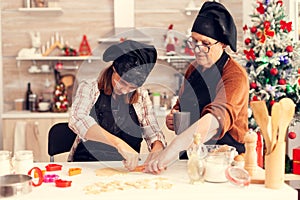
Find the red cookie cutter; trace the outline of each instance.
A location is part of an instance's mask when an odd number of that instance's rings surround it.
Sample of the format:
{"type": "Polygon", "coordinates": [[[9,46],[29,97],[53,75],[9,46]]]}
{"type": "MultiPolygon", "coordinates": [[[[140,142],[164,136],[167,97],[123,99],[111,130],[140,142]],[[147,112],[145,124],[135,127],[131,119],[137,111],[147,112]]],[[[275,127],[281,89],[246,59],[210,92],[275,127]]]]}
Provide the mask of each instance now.
{"type": "Polygon", "coordinates": [[[35,170],[35,171],[38,175],[38,182],[37,184],[32,181],[32,185],[36,187],[36,186],[40,186],[42,184],[43,180],[43,175],[41,169],[37,167],[34,167],[28,171],[28,175],[31,176],[32,171],[35,170]]]}
{"type": "Polygon", "coordinates": [[[58,179],[54,181],[56,182],[55,183],[56,187],[70,187],[72,182],[73,181],[61,180],[63,179],[58,179]]]}
{"type": "Polygon", "coordinates": [[[46,171],[58,171],[62,169],[62,165],[56,164],[49,164],[45,167],[46,169],[46,171]]]}

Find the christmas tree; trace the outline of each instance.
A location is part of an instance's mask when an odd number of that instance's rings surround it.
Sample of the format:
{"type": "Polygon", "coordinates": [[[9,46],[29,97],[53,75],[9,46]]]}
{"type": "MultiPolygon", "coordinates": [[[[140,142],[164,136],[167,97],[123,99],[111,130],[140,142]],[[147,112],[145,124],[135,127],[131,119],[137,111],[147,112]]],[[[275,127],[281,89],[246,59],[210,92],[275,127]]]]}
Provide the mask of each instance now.
{"type": "MultiPolygon", "coordinates": [[[[243,51],[238,53],[238,58],[246,68],[249,76],[250,91],[249,96],[249,101],[261,100],[265,101],[269,111],[274,103],[285,97],[291,98],[296,105],[296,112],[300,112],[300,98],[298,72],[299,63],[295,63],[299,60],[299,46],[297,42],[295,42],[292,36],[292,22],[286,21],[286,17],[284,10],[283,1],[279,0],[255,0],[253,14],[250,15],[252,23],[250,26],[246,25],[243,28],[245,36],[244,39],[243,51]]],[[[249,108],[249,128],[255,129],[257,127],[251,111],[249,108]]]]}
{"type": "Polygon", "coordinates": [[[53,109],[54,112],[67,112],[69,104],[68,101],[67,96],[67,92],[65,86],[61,81],[60,83],[56,84],[55,87],[53,97],[54,102],[53,109]]]}

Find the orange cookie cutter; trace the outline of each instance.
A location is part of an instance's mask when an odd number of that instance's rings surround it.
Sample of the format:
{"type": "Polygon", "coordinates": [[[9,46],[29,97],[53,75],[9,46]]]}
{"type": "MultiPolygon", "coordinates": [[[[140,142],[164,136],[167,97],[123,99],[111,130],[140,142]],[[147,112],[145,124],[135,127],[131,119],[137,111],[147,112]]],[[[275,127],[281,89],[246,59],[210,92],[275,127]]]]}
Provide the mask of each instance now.
{"type": "Polygon", "coordinates": [[[79,168],[69,168],[68,172],[69,176],[71,176],[81,174],[81,170],[83,169],[79,168]]]}

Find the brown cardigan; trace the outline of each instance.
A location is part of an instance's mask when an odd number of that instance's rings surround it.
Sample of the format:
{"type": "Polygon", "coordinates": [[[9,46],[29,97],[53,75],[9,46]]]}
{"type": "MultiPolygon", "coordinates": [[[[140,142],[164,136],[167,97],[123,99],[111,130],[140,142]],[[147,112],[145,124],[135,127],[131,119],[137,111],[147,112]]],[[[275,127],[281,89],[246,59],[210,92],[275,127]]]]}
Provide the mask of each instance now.
{"type": "MultiPolygon", "coordinates": [[[[219,137],[219,139],[223,137],[227,131],[237,142],[244,143],[244,137],[248,129],[248,109],[249,89],[248,76],[244,68],[238,64],[235,60],[230,57],[228,61],[225,65],[223,69],[222,79],[217,86],[217,94],[214,100],[209,104],[204,107],[202,111],[201,116],[205,115],[206,113],[210,113],[216,117],[219,122],[221,131],[219,137]]],[[[188,68],[185,74],[185,78],[189,77],[197,65],[195,60],[188,68]]],[[[179,101],[177,101],[173,108],[178,109],[179,107],[179,101]]],[[[183,85],[180,90],[179,95],[183,94],[183,85]]]]}

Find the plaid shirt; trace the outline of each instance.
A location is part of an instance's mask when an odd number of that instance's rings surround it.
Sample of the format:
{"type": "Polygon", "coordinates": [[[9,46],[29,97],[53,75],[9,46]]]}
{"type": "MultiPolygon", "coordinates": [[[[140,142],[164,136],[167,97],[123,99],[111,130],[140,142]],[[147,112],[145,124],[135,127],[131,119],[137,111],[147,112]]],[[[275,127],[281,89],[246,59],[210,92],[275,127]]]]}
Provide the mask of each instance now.
{"type": "MultiPolygon", "coordinates": [[[[82,141],[81,140],[85,141],[85,135],[90,127],[97,123],[94,118],[89,115],[92,108],[99,97],[100,93],[98,86],[97,80],[83,80],[79,85],[72,105],[69,122],[69,126],[77,135],[74,143],[71,149],[69,156],[68,161],[72,161],[73,156],[78,144],[82,141]]],[[[154,141],[161,141],[164,146],[166,146],[166,141],[164,135],[161,130],[159,126],[153,110],[152,103],[150,99],[147,91],[140,88],[138,88],[139,96],[137,103],[133,104],[133,106],[136,112],[140,125],[144,129],[142,137],[144,138],[147,144],[149,152],[151,150],[151,146],[154,141]]]]}

